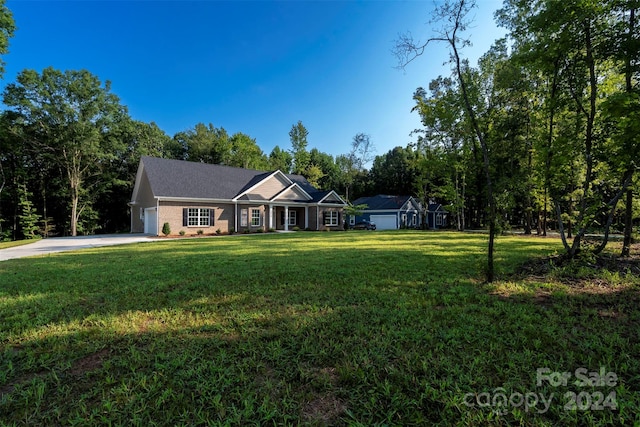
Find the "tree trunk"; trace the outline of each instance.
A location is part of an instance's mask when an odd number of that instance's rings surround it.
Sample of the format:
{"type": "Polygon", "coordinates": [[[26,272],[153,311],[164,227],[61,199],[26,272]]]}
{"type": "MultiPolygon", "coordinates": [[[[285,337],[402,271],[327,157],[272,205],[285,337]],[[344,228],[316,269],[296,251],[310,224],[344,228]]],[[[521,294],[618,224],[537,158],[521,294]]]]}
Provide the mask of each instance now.
{"type": "Polygon", "coordinates": [[[632,188],[628,188],[626,192],[626,203],[624,219],[625,220],[624,233],[624,239],[621,254],[622,257],[629,257],[632,238],[633,216],[633,192],[632,188]]]}
{"type": "Polygon", "coordinates": [[[459,7],[459,12],[456,18],[456,25],[452,35],[449,39],[454,55],[456,66],[456,71],[462,92],[466,111],[469,116],[472,125],[482,149],[486,189],[489,207],[488,217],[489,225],[489,237],[487,259],[486,281],[490,283],[494,281],[494,249],[496,214],[496,208],[493,193],[493,185],[490,172],[489,150],[483,135],[479,127],[475,113],[469,99],[468,93],[461,67],[461,62],[456,43],[456,33],[458,29],[460,12],[465,4],[461,1],[459,7]]]}
{"type": "Polygon", "coordinates": [[[599,254],[606,246],[608,242],[609,233],[612,222],[614,217],[618,202],[623,195],[628,189],[631,184],[633,174],[631,169],[626,171],[624,176],[622,185],[620,190],[616,194],[613,199],[608,202],[606,206],[609,208],[609,212],[607,222],[605,228],[603,239],[601,243],[594,251],[595,254],[599,254]]]}
{"type": "MultiPolygon", "coordinates": [[[[624,222],[624,235],[623,246],[621,252],[621,257],[629,257],[632,237],[633,221],[633,191],[630,183],[626,195],[624,222]]],[[[629,51],[626,55],[626,67],[625,71],[626,93],[633,93],[633,88],[632,75],[633,73],[631,61],[631,54],[629,51]]],[[[628,40],[629,45],[631,45],[635,28],[635,8],[630,9],[628,40]]],[[[632,175],[634,169],[630,169],[632,175]]]]}
{"type": "Polygon", "coordinates": [[[548,204],[547,206],[548,198],[548,192],[547,188],[545,188],[544,195],[543,213],[542,228],[542,234],[543,236],[547,236],[547,220],[548,204]]]}

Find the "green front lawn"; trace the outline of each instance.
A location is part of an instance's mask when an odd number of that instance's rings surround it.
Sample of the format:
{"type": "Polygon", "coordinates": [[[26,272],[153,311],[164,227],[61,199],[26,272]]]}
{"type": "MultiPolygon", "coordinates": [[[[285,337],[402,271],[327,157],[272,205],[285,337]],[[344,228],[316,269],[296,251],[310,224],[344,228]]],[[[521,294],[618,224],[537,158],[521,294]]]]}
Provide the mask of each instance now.
{"type": "Polygon", "coordinates": [[[502,236],[496,243],[500,281],[491,286],[481,283],[486,236],[454,233],[406,232],[291,233],[178,240],[102,248],[0,263],[0,424],[42,425],[97,424],[132,425],[418,425],[632,425],[640,419],[640,279],[614,273],[566,281],[561,270],[546,277],[513,279],[510,274],[529,257],[542,257],[560,249],[558,240],[502,236]],[[614,372],[617,379],[591,386],[575,384],[577,368],[598,371],[614,372]],[[572,375],[566,385],[552,386],[564,371],[572,375]],[[548,368],[544,377],[536,372],[548,368]]]}

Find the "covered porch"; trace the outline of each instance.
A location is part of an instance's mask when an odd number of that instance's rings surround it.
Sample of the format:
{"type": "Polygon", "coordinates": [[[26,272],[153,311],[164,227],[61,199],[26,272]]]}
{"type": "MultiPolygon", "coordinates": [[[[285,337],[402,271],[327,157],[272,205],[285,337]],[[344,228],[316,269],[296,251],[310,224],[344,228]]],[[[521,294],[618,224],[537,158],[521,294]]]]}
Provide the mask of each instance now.
{"type": "Polygon", "coordinates": [[[272,204],[267,207],[268,228],[271,229],[287,231],[296,227],[303,230],[309,228],[309,206],[276,205],[272,204]]]}

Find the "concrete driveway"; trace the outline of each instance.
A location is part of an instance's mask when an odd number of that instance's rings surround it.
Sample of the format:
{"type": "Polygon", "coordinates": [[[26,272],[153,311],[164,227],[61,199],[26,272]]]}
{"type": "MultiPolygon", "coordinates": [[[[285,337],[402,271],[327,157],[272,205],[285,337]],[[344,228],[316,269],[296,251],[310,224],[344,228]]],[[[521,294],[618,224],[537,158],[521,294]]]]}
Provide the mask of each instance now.
{"type": "Polygon", "coordinates": [[[48,238],[35,241],[33,243],[15,247],[0,250],[0,261],[31,256],[45,255],[60,252],[77,250],[87,248],[125,244],[141,242],[146,242],[162,240],[154,236],[150,236],[142,234],[120,234],[116,235],[102,235],[71,237],[53,238],[48,238]]]}

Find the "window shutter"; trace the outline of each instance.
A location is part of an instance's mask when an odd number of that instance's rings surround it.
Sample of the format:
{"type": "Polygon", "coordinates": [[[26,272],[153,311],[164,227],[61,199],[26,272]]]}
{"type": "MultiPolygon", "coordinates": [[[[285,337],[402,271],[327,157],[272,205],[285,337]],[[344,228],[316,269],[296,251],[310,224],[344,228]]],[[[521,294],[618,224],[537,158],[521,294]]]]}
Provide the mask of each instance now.
{"type": "Polygon", "coordinates": [[[323,213],[323,224],[326,225],[328,224],[328,213],[329,212],[325,211],[323,213]]]}
{"type": "Polygon", "coordinates": [[[210,226],[214,226],[215,222],[215,210],[212,208],[211,207],[209,211],[210,213],[210,226]]]}
{"type": "Polygon", "coordinates": [[[183,226],[188,226],[188,208],[183,208],[183,226]]]}

